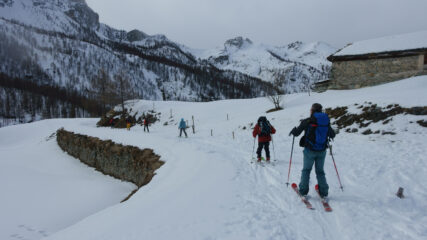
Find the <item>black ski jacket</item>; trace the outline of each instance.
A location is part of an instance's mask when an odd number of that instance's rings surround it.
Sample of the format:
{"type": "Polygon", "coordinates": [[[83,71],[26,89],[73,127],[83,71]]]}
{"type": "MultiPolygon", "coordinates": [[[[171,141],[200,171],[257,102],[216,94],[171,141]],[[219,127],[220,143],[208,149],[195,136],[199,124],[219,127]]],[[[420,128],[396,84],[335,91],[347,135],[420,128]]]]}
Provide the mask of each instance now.
{"type": "MultiPolygon", "coordinates": [[[[292,134],[294,136],[299,136],[302,132],[307,130],[310,124],[317,124],[317,120],[316,119],[312,114],[309,118],[303,119],[298,127],[295,127],[291,130],[290,135],[292,134]]],[[[329,138],[333,139],[336,135],[334,131],[331,127],[329,124],[328,137],[329,138]]],[[[300,141],[300,146],[302,147],[306,147],[310,148],[310,147],[305,141],[303,136],[300,141]]]]}

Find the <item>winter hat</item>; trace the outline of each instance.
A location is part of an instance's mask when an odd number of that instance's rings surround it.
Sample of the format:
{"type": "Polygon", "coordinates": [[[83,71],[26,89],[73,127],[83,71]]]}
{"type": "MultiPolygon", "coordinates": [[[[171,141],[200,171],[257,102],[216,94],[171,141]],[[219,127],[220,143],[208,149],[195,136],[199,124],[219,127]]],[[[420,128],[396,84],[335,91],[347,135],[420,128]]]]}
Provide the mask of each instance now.
{"type": "Polygon", "coordinates": [[[322,112],[322,108],[323,108],[321,104],[317,103],[314,103],[311,108],[312,111],[315,112],[322,112]]]}

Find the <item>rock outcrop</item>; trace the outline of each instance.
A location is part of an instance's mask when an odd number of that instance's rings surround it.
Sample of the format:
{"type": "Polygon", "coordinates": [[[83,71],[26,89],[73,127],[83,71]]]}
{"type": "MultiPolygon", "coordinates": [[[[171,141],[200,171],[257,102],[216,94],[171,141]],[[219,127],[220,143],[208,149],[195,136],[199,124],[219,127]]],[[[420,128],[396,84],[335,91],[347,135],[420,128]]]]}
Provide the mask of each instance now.
{"type": "MultiPolygon", "coordinates": [[[[339,129],[346,129],[345,132],[354,133],[359,131],[355,128],[346,128],[356,123],[360,128],[364,128],[368,127],[372,123],[376,123],[381,121],[384,125],[389,123],[394,116],[402,114],[407,114],[419,116],[423,116],[427,115],[427,106],[419,106],[407,108],[401,106],[397,104],[391,104],[385,107],[381,107],[368,101],[363,104],[355,104],[356,107],[361,110],[361,113],[350,113],[347,106],[333,108],[326,108],[325,111],[329,116],[332,119],[331,124],[335,125],[339,129]]],[[[361,133],[366,135],[380,132],[372,132],[369,128],[367,130],[361,133]]],[[[394,133],[388,132],[383,132],[382,135],[389,134],[395,135],[394,133]]],[[[424,125],[420,122],[416,122],[422,126],[424,125]]]]}
{"type": "Polygon", "coordinates": [[[57,142],[61,149],[86,164],[107,175],[109,175],[122,180],[131,182],[140,187],[150,182],[154,176],[156,170],[162,166],[164,162],[160,160],[160,156],[155,154],[152,149],[142,149],[132,146],[126,146],[112,142],[111,140],[101,140],[97,138],[79,134],[67,131],[62,128],[57,131],[57,142]]]}

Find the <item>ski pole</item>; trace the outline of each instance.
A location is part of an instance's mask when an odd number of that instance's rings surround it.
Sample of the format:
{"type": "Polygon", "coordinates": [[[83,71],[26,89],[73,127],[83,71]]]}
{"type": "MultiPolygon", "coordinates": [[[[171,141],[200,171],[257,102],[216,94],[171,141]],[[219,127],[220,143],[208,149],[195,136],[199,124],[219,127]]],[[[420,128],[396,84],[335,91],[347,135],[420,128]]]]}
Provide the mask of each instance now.
{"type": "Polygon", "coordinates": [[[273,152],[274,157],[274,161],[278,160],[276,158],[276,157],[274,145],[274,141],[273,136],[271,136],[272,140],[273,152]]]}
{"type": "Polygon", "coordinates": [[[252,160],[255,158],[253,157],[255,145],[256,138],[254,138],[253,147],[252,153],[251,156],[251,160],[252,160]]]}
{"type": "Polygon", "coordinates": [[[334,165],[337,175],[341,190],[343,191],[343,186],[342,186],[339,174],[337,168],[334,158],[332,151],[332,146],[333,145],[329,144],[330,154],[332,158],[334,165]]]}
{"type": "Polygon", "coordinates": [[[292,158],[293,152],[294,142],[295,136],[293,136],[293,138],[291,152],[289,164],[288,175],[288,177],[286,185],[289,186],[289,181],[291,166],[292,162],[292,158]]]}

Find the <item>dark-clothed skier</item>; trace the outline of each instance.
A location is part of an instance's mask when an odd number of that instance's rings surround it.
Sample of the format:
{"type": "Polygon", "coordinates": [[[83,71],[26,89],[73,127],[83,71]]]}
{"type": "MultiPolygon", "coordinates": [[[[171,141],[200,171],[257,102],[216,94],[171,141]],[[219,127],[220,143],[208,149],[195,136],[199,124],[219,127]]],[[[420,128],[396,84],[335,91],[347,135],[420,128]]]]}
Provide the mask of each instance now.
{"type": "Polygon", "coordinates": [[[253,135],[254,139],[257,135],[258,137],[258,148],[256,154],[257,152],[257,161],[260,162],[261,160],[261,154],[263,147],[266,153],[266,160],[270,162],[270,158],[269,143],[271,140],[271,134],[273,134],[277,131],[275,129],[270,123],[265,116],[260,116],[253,130],[253,135]]]}
{"type": "Polygon", "coordinates": [[[328,146],[328,140],[335,137],[335,133],[331,127],[329,118],[327,114],[322,112],[322,105],[318,103],[314,103],[311,108],[310,117],[301,121],[299,126],[293,128],[289,135],[299,136],[303,130],[305,132],[300,141],[300,146],[304,148],[303,152],[304,156],[302,173],[301,177],[301,181],[299,185],[299,191],[302,196],[306,196],[309,191],[309,183],[310,173],[314,163],[319,189],[319,193],[322,198],[327,197],[329,188],[326,179],[324,169],[324,165],[326,153],[326,149],[328,146]]]}
{"type": "Polygon", "coordinates": [[[143,122],[144,128],[144,133],[147,129],[147,132],[149,132],[149,122],[147,118],[144,118],[143,122]]]}
{"type": "Polygon", "coordinates": [[[187,137],[188,137],[185,129],[186,129],[187,126],[186,123],[183,118],[182,118],[179,124],[179,127],[178,127],[180,131],[179,137],[181,137],[182,133],[183,131],[184,133],[186,138],[187,137]]]}

